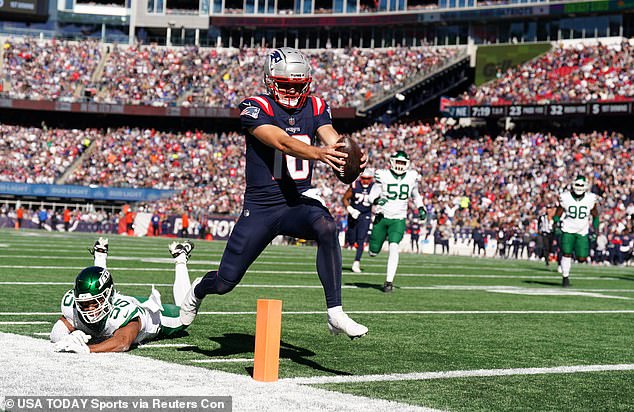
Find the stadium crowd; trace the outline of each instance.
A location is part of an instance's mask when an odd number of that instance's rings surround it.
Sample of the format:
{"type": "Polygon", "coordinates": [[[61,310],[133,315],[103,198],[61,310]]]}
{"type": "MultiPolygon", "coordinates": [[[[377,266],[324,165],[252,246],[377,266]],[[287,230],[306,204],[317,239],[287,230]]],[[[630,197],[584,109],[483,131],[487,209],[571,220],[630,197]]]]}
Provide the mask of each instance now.
{"type": "MultiPolygon", "coordinates": [[[[411,157],[412,165],[421,175],[421,190],[430,214],[451,227],[453,233],[464,229],[536,231],[536,219],[546,208],[556,204],[558,195],[578,172],[587,176],[593,181],[592,190],[602,196],[601,217],[606,233],[620,233],[632,224],[628,217],[634,213],[634,142],[617,133],[597,132],[564,136],[540,133],[502,134],[498,136],[460,137],[460,132],[441,120],[431,124],[418,123],[388,126],[376,124],[352,135],[369,152],[371,168],[387,168],[389,156],[395,149],[404,149],[411,157]]],[[[63,172],[73,158],[66,153],[80,153],[86,139],[94,140],[94,147],[67,179],[68,184],[175,189],[179,192],[176,197],[159,202],[157,206],[161,211],[179,213],[183,206],[188,206],[192,215],[239,214],[244,183],[243,137],[239,133],[163,132],[150,129],[120,128],[101,133],[94,131],[48,131],[48,144],[53,144],[52,136],[63,135],[63,147],[57,139],[49,150],[34,143],[45,131],[38,129],[19,130],[5,125],[3,129],[23,139],[4,139],[7,154],[1,162],[19,157],[11,166],[3,167],[2,180],[23,181],[25,176],[34,176],[31,180],[44,182],[52,171],[63,172]],[[41,170],[40,176],[23,170],[41,170]]],[[[334,215],[346,215],[340,199],[346,189],[324,165],[317,164],[314,181],[334,215]]]]}
{"type": "Polygon", "coordinates": [[[0,124],[0,181],[9,182],[53,184],[73,163],[76,158],[83,153],[100,132],[91,128],[86,130],[24,127],[0,124]]]}
{"type": "Polygon", "coordinates": [[[562,44],[535,59],[517,67],[509,68],[506,72],[498,71],[496,79],[478,87],[474,86],[456,101],[462,104],[487,104],[498,105],[521,104],[539,104],[575,102],[631,100],[634,96],[634,38],[615,44],[586,44],[580,43],[562,44]]]}
{"type": "MultiPolygon", "coordinates": [[[[95,103],[198,107],[206,106],[225,107],[236,107],[243,97],[262,92],[261,65],[269,48],[215,49],[216,48],[112,45],[105,46],[95,41],[68,42],[27,39],[9,39],[4,42],[3,70],[9,85],[4,91],[12,99],[80,101],[88,91],[95,103]]],[[[327,98],[332,107],[358,107],[372,97],[398,86],[408,79],[447,63],[465,49],[457,47],[422,46],[411,48],[399,47],[383,49],[327,49],[306,51],[314,69],[313,94],[327,98]]]]}
{"type": "Polygon", "coordinates": [[[10,98],[39,100],[74,101],[91,81],[94,73],[101,58],[101,44],[94,40],[86,40],[81,42],[53,41],[41,41],[33,39],[25,38],[23,39],[6,39],[3,44],[3,52],[2,71],[5,82],[3,90],[10,98]]]}

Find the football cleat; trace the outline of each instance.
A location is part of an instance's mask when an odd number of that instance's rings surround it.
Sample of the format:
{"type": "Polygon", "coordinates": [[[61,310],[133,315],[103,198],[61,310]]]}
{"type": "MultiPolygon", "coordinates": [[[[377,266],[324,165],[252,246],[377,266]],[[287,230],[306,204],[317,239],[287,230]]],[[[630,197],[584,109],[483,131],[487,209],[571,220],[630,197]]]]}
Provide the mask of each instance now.
{"type": "Polygon", "coordinates": [[[385,293],[389,293],[393,291],[393,283],[391,282],[389,282],[385,281],[383,287],[383,292],[385,293]]]}
{"type": "Polygon", "coordinates": [[[354,261],[351,268],[352,272],[357,273],[361,273],[360,264],[360,262],[358,261],[354,261]]]}
{"type": "Polygon", "coordinates": [[[562,283],[562,287],[566,288],[570,287],[570,284],[569,277],[563,277],[562,283]]]}
{"type": "Polygon", "coordinates": [[[366,335],[368,331],[367,327],[358,323],[353,320],[345,313],[342,311],[328,317],[328,328],[331,334],[336,335],[341,334],[345,334],[352,339],[358,338],[366,335]]]}
{"type": "Polygon", "coordinates": [[[108,238],[99,237],[99,239],[95,241],[94,245],[93,247],[88,249],[92,256],[93,255],[95,254],[95,252],[102,253],[108,253],[108,238]]]}
{"type": "Polygon", "coordinates": [[[168,247],[169,251],[173,258],[175,258],[185,253],[186,258],[189,259],[191,252],[194,248],[194,244],[188,241],[179,242],[173,241],[168,247]]]}
{"type": "Polygon", "coordinates": [[[202,299],[197,298],[194,292],[195,287],[199,284],[203,277],[199,277],[194,280],[189,290],[186,295],[181,304],[180,309],[179,317],[182,324],[186,326],[190,325],[194,320],[196,316],[200,306],[202,302],[202,299]]]}

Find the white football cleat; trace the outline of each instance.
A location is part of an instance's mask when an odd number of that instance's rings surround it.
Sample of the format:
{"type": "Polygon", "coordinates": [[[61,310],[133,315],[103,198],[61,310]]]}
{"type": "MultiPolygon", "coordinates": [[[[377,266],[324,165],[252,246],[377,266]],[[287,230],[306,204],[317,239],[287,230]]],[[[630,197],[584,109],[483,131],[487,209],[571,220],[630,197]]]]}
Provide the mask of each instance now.
{"type": "Polygon", "coordinates": [[[108,238],[100,237],[95,242],[93,247],[88,249],[92,256],[96,253],[94,252],[103,253],[108,253],[108,238]]]}
{"type": "Polygon", "coordinates": [[[180,308],[179,317],[182,324],[187,326],[191,324],[194,320],[196,316],[200,306],[202,302],[202,299],[197,298],[194,293],[195,287],[199,284],[203,277],[199,277],[194,280],[189,290],[181,303],[180,308]]]}
{"type": "Polygon", "coordinates": [[[361,273],[360,264],[360,262],[358,261],[354,261],[352,265],[352,272],[357,273],[361,273]]]}
{"type": "Polygon", "coordinates": [[[328,317],[328,328],[332,335],[345,334],[352,339],[361,337],[367,334],[368,330],[366,326],[360,324],[351,319],[345,312],[342,311],[328,317]]]}

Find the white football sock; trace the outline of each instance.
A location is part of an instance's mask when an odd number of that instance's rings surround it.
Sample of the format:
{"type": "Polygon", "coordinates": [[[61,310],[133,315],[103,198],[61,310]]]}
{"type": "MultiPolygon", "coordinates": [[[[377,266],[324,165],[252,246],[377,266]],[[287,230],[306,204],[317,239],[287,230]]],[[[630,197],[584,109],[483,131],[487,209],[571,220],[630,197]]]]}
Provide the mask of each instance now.
{"type": "Polygon", "coordinates": [[[389,251],[387,267],[387,271],[386,282],[393,282],[396,272],[398,266],[399,258],[399,243],[389,243],[389,251]]]}
{"type": "Polygon", "coordinates": [[[98,266],[100,267],[107,268],[106,263],[107,257],[107,253],[103,253],[95,251],[94,254],[94,266],[98,266]]]}
{"type": "Polygon", "coordinates": [[[562,276],[565,277],[569,277],[571,267],[572,259],[571,257],[567,257],[563,256],[561,260],[562,276]]]}
{"type": "Polygon", "coordinates": [[[182,262],[177,262],[175,266],[175,278],[173,288],[173,293],[174,301],[177,306],[180,306],[183,300],[186,296],[188,292],[191,287],[191,283],[188,274],[188,269],[186,263],[182,262]]]}
{"type": "Polygon", "coordinates": [[[343,313],[342,306],[334,306],[336,307],[328,308],[327,310],[329,319],[330,318],[334,316],[339,313],[343,313]]]}

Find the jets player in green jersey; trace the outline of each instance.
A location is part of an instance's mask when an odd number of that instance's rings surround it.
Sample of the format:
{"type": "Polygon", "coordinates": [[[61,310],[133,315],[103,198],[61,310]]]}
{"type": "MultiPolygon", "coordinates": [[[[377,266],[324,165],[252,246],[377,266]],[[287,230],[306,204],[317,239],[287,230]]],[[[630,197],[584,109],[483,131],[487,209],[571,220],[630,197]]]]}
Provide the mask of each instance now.
{"type": "Polygon", "coordinates": [[[393,291],[393,282],[398,265],[399,257],[399,245],[404,235],[406,228],[406,221],[409,199],[412,198],[419,212],[419,219],[423,222],[426,218],[426,211],[418,187],[419,174],[415,171],[409,169],[410,163],[409,157],[404,151],[400,150],[392,154],[390,158],[390,168],[375,171],[375,183],[369,195],[370,201],[378,206],[369,242],[369,256],[376,256],[381,250],[384,242],[388,239],[389,249],[386,280],[382,290],[387,293],[393,291]]]}
{"type": "Polygon", "coordinates": [[[570,287],[569,277],[573,253],[579,262],[585,262],[589,254],[590,236],[595,237],[599,230],[598,196],[588,191],[588,183],[585,177],[578,175],[572,185],[572,190],[563,192],[560,197],[558,206],[553,219],[554,225],[554,233],[560,240],[560,246],[562,254],[561,262],[562,282],[563,287],[570,287]],[[592,216],[593,233],[589,235],[589,220],[592,216]]]}
{"type": "Polygon", "coordinates": [[[100,237],[90,251],[94,256],[94,265],[83,269],[76,277],[73,288],[63,296],[61,304],[62,315],[53,327],[50,336],[56,352],[88,353],[93,352],[125,352],[133,345],[157,338],[168,336],[185,329],[179,317],[179,306],[191,286],[186,264],[194,245],[186,241],[181,243],[174,242],[168,246],[175,263],[175,279],[173,290],[175,305],[161,303],[161,296],[154,287],[149,298],[132,297],[121,294],[115,290],[112,276],[107,268],[108,239],[100,237]]]}

